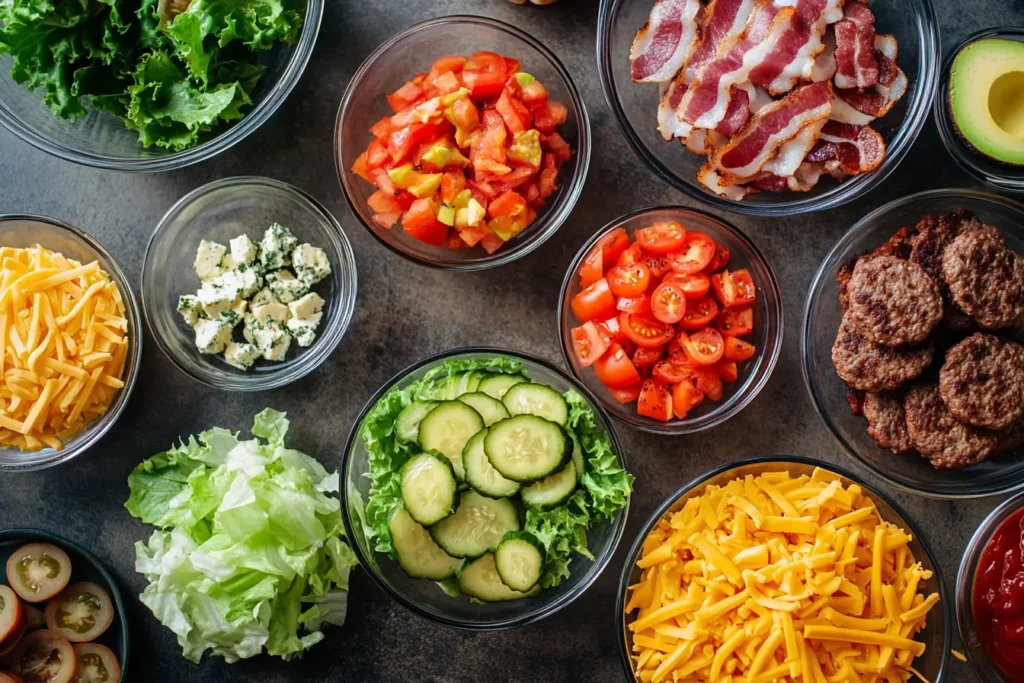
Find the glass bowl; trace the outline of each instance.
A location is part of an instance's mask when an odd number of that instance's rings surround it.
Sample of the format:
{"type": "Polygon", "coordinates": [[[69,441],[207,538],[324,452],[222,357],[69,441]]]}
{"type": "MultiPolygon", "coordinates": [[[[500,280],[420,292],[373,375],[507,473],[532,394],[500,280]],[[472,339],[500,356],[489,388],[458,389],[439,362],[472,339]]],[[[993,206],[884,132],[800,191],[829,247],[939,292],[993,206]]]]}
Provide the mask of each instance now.
{"type": "Polygon", "coordinates": [[[596,233],[578,252],[564,278],[560,295],[559,324],[561,347],[565,361],[572,371],[597,397],[601,404],[612,416],[637,428],[651,433],[677,435],[700,432],[720,424],[738,413],[754,399],[768,381],[781,353],[784,323],[781,292],[772,268],[756,245],[738,228],[715,216],[699,210],[680,207],[654,207],[640,210],[614,220],[596,233]],[[754,357],[739,364],[740,381],[726,384],[722,402],[705,401],[687,415],[686,419],[662,422],[637,414],[635,403],[621,404],[600,381],[592,368],[582,368],[573,351],[571,329],[581,324],[571,311],[571,300],[580,290],[578,271],[593,245],[612,230],[623,228],[632,239],[636,230],[656,221],[677,220],[689,230],[705,232],[718,243],[726,245],[731,253],[729,265],[733,269],[748,268],[757,288],[758,296],[754,306],[754,333],[743,338],[757,347],[758,351],[754,357]]]}
{"type": "Polygon", "coordinates": [[[334,351],[349,326],[355,306],[357,288],[356,265],[352,249],[339,223],[322,205],[302,191],[276,180],[260,177],[234,177],[209,183],[184,196],[164,215],[150,239],[144,258],[142,280],[143,311],[149,328],[162,352],[182,371],[202,383],[225,391],[261,391],[284,386],[312,372],[334,351]],[[307,348],[291,347],[284,362],[270,363],[259,360],[246,372],[228,365],[220,355],[199,354],[192,331],[177,311],[178,296],[195,293],[200,284],[192,266],[201,239],[224,243],[245,232],[255,241],[275,221],[291,229],[301,243],[306,242],[325,250],[331,265],[331,275],[313,288],[325,301],[323,318],[313,344],[307,348]]]}
{"type": "Polygon", "coordinates": [[[466,271],[479,270],[506,264],[530,253],[552,236],[568,217],[582,192],[591,155],[591,130],[584,103],[568,71],[551,51],[530,35],[505,23],[482,17],[456,15],[429,20],[412,26],[390,38],[367,58],[350,81],[340,104],[335,131],[335,161],[342,187],[353,211],[371,233],[388,248],[418,264],[444,269],[466,271]],[[568,108],[568,120],[557,130],[574,150],[573,158],[562,166],[558,179],[558,189],[535,220],[524,232],[492,254],[488,254],[481,248],[453,250],[429,245],[410,236],[398,225],[386,230],[374,222],[366,200],[377,188],[351,172],[352,165],[371,141],[370,127],[382,118],[393,113],[384,98],[420,71],[426,71],[438,57],[453,54],[467,55],[479,50],[495,51],[521,60],[523,69],[536,77],[546,88],[552,100],[560,102],[568,108]]]}
{"type": "Polygon", "coordinates": [[[982,553],[991,538],[1007,518],[1024,506],[1024,494],[1017,494],[1000,505],[985,518],[971,537],[959,567],[956,583],[956,616],[960,637],[969,661],[982,683],[1011,683],[992,662],[979,639],[973,612],[973,596],[974,584],[982,553]]]}
{"type": "Polygon", "coordinates": [[[966,143],[958,132],[948,107],[950,74],[954,60],[965,47],[982,39],[996,38],[1024,42],[1024,29],[1016,28],[997,28],[983,30],[972,34],[956,45],[943,62],[939,92],[934,104],[934,116],[940,136],[953,159],[966,171],[984,182],[1000,190],[1024,192],[1024,168],[996,163],[979,153],[966,143]]]}
{"type": "Polygon", "coordinates": [[[113,426],[128,403],[137,379],[142,356],[142,323],[137,300],[127,279],[112,257],[94,237],[77,228],[52,218],[34,215],[0,214],[0,244],[9,247],[26,248],[37,244],[83,263],[96,261],[117,285],[125,305],[128,337],[130,341],[122,379],[126,384],[115,396],[106,413],[69,440],[60,451],[49,448],[34,452],[22,452],[15,448],[0,449],[0,472],[32,471],[47,468],[69,461],[83,453],[100,440],[113,426]]]}
{"type": "Polygon", "coordinates": [[[342,510],[347,536],[362,566],[376,583],[406,608],[419,615],[451,627],[479,631],[508,629],[541,620],[567,606],[584,592],[599,576],[609,562],[622,536],[628,512],[628,505],[617,512],[613,520],[603,520],[587,531],[588,546],[595,559],[591,561],[576,555],[570,564],[571,575],[557,586],[543,590],[536,596],[507,602],[480,604],[464,596],[450,598],[433,581],[410,578],[394,560],[370,547],[364,528],[363,506],[368,496],[371,481],[367,476],[369,456],[359,435],[359,430],[368,413],[392,387],[405,387],[419,380],[430,370],[450,360],[487,359],[502,355],[518,360],[533,380],[548,384],[562,393],[573,388],[584,398],[597,417],[597,426],[608,434],[612,449],[617,455],[620,466],[626,468],[626,459],[611,423],[593,395],[584,386],[545,360],[527,354],[492,348],[465,348],[450,351],[422,360],[399,373],[383,386],[366,404],[349,435],[342,468],[342,510]]]}
{"type": "Polygon", "coordinates": [[[939,606],[932,614],[927,626],[915,639],[926,644],[925,654],[914,660],[914,666],[929,681],[943,681],[951,645],[950,612],[947,593],[938,563],[920,532],[897,503],[856,475],[824,461],[798,456],[763,456],[741,460],[718,467],[689,482],[668,497],[651,515],[640,531],[628,553],[619,582],[616,604],[615,621],[621,659],[627,678],[636,682],[632,659],[632,633],[628,628],[625,610],[628,588],[638,582],[642,571],[636,564],[642,550],[643,542],[661,519],[681,508],[687,499],[708,485],[722,485],[738,477],[783,469],[795,476],[812,473],[815,468],[821,468],[837,475],[844,486],[858,483],[871,498],[884,519],[911,533],[914,539],[907,545],[924,569],[933,571],[933,577],[921,583],[922,591],[928,593],[937,592],[940,596],[939,606]]]}
{"type": "Polygon", "coordinates": [[[192,148],[176,152],[155,148],[145,149],[139,141],[138,133],[127,129],[124,122],[112,115],[94,110],[87,105],[88,115],[73,122],[57,117],[42,102],[42,89],[31,92],[15,82],[9,75],[12,62],[10,56],[0,55],[0,124],[25,141],[37,148],[65,160],[92,167],[125,171],[162,171],[180,168],[209,159],[233,146],[265,123],[281,105],[298,81],[310,58],[319,29],[324,9],[324,0],[308,0],[305,20],[294,46],[280,44],[270,50],[258,53],[258,62],[267,68],[251,96],[253,103],[243,119],[224,129],[215,136],[192,148]]]}
{"type": "Polygon", "coordinates": [[[837,183],[826,178],[809,192],[755,193],[737,201],[718,196],[705,188],[695,178],[705,158],[682,149],[678,141],[665,142],[657,129],[656,115],[660,90],[653,84],[631,82],[629,52],[637,31],[647,20],[653,0],[601,0],[597,42],[598,66],[604,95],[621,130],[636,153],[662,179],[680,191],[714,208],[761,217],[794,215],[834,208],[864,194],[879,184],[895,169],[917,137],[927,119],[938,82],[939,30],[931,0],[897,0],[871,3],[879,31],[895,34],[899,42],[899,65],[910,81],[908,93],[886,116],[875,121],[874,128],[885,138],[887,149],[885,159],[877,170],[837,183]]]}
{"type": "Polygon", "coordinates": [[[803,375],[816,410],[843,450],[856,461],[893,486],[928,497],[939,498],[969,498],[1003,493],[1024,487],[1024,450],[990,459],[964,470],[936,470],[923,458],[915,455],[899,456],[878,447],[868,435],[866,420],[852,414],[846,398],[846,387],[836,374],[831,358],[831,351],[842,316],[835,276],[839,268],[859,255],[881,245],[903,226],[914,226],[925,214],[939,214],[962,208],[972,211],[981,220],[999,228],[1009,246],[1019,253],[1024,252],[1024,205],[985,192],[962,189],[939,189],[911,195],[884,205],[866,216],[849,230],[826,257],[811,283],[805,307],[801,348],[803,375]]]}

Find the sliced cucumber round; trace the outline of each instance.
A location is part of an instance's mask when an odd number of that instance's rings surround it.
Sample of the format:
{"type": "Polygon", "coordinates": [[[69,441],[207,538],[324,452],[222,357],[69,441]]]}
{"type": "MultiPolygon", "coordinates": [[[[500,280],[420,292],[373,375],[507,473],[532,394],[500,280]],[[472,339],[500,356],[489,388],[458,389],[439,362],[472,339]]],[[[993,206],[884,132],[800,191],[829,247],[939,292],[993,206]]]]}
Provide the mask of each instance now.
{"type": "Polygon", "coordinates": [[[458,577],[460,590],[465,594],[485,602],[495,602],[519,599],[533,596],[540,591],[540,587],[536,586],[529,592],[522,592],[511,589],[503,583],[497,571],[493,553],[488,553],[473,561],[461,570],[458,577]]]}
{"type": "Polygon", "coordinates": [[[464,470],[462,460],[462,452],[469,439],[484,428],[483,420],[478,412],[466,404],[456,400],[442,402],[424,416],[419,425],[418,441],[423,451],[436,451],[449,459],[459,480],[464,480],[464,470]]]}
{"type": "Polygon", "coordinates": [[[430,412],[437,404],[434,402],[427,402],[415,401],[402,409],[397,416],[395,424],[395,431],[396,435],[401,441],[414,443],[418,442],[418,433],[419,425],[424,416],[430,412]]]}
{"type": "Polygon", "coordinates": [[[585,457],[582,446],[575,434],[569,431],[569,435],[572,441],[573,447],[571,458],[576,469],[577,481],[581,482],[585,471],[585,457]]]}
{"type": "Polygon", "coordinates": [[[525,414],[534,415],[556,423],[562,426],[566,425],[568,417],[568,408],[564,399],[557,391],[548,386],[534,383],[522,383],[512,386],[501,399],[512,416],[525,414]]]}
{"type": "Polygon", "coordinates": [[[520,483],[505,478],[492,466],[484,451],[483,445],[487,430],[483,430],[472,437],[463,452],[463,461],[466,483],[475,490],[485,496],[493,498],[511,497],[520,491],[520,483]]]}
{"type": "Polygon", "coordinates": [[[471,392],[458,397],[458,400],[468,405],[476,410],[482,417],[486,426],[488,426],[502,419],[510,417],[509,412],[502,402],[482,392],[471,392]]]}
{"type": "Polygon", "coordinates": [[[544,478],[558,469],[571,454],[571,446],[563,429],[555,423],[533,415],[517,415],[493,424],[484,440],[484,450],[492,466],[506,479],[521,482],[531,482],[544,478]]]}
{"type": "Polygon", "coordinates": [[[446,554],[432,539],[428,531],[414,520],[404,508],[397,508],[390,518],[388,526],[399,564],[408,575],[414,578],[424,578],[441,581],[455,575],[463,562],[446,554]]]}
{"type": "Polygon", "coordinates": [[[481,381],[486,375],[479,371],[472,371],[451,376],[434,384],[422,392],[423,397],[433,400],[454,400],[463,394],[477,391],[481,381]]]}
{"type": "Polygon", "coordinates": [[[530,507],[543,510],[555,508],[567,501],[575,492],[578,482],[575,464],[570,460],[563,468],[554,474],[549,476],[522,489],[521,494],[524,503],[530,507]]]}
{"type": "Polygon", "coordinates": [[[428,527],[453,513],[457,484],[452,464],[447,458],[429,453],[424,453],[409,459],[401,470],[401,490],[404,507],[415,521],[428,527]]]}
{"type": "Polygon", "coordinates": [[[518,512],[511,501],[505,498],[494,499],[483,496],[471,490],[461,492],[457,510],[454,514],[442,520],[430,528],[430,534],[436,543],[450,555],[458,557],[478,557],[486,552],[496,549],[506,533],[519,530],[518,512]]]}
{"type": "Polygon", "coordinates": [[[479,385],[478,390],[498,400],[502,399],[504,394],[513,386],[527,381],[523,376],[518,375],[495,373],[491,373],[486,375],[479,385]]]}
{"type": "Polygon", "coordinates": [[[496,570],[502,582],[513,590],[524,592],[529,590],[538,584],[542,573],[544,557],[541,546],[534,536],[526,532],[513,532],[506,535],[494,554],[496,570]]]}

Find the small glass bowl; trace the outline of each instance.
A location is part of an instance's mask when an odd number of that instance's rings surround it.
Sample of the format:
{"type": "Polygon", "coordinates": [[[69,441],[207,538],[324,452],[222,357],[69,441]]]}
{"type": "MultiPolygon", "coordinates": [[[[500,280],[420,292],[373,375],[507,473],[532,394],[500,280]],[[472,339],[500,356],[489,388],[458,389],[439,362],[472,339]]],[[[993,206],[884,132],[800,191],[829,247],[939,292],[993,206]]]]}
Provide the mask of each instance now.
{"type": "Polygon", "coordinates": [[[955,58],[968,46],[981,40],[994,38],[1024,42],[1024,28],[994,28],[980,31],[972,34],[956,45],[943,62],[939,91],[934,104],[934,115],[939,134],[951,156],[962,168],[975,177],[996,188],[1005,191],[1024,192],[1024,168],[997,163],[981,154],[965,141],[958,131],[948,106],[951,69],[955,58]]]}
{"type": "Polygon", "coordinates": [[[335,131],[335,161],[342,187],[352,209],[369,231],[386,247],[420,265],[459,271],[479,270],[507,264],[535,250],[556,232],[569,216],[583,189],[591,155],[591,129],[584,103],[568,71],[551,51],[530,35],[505,23],[483,17],[454,15],[426,21],[412,26],[390,38],[367,58],[350,81],[340,104],[335,131]],[[374,222],[366,199],[377,189],[351,171],[353,164],[371,141],[370,127],[382,118],[392,114],[385,97],[441,56],[453,54],[467,55],[480,50],[494,51],[521,60],[523,70],[535,76],[546,88],[551,100],[564,104],[568,110],[567,120],[557,131],[573,148],[573,158],[564,164],[559,174],[558,189],[532,224],[521,234],[490,255],[480,248],[454,250],[429,245],[408,235],[398,224],[387,230],[374,222]]]}
{"type": "Polygon", "coordinates": [[[831,359],[831,351],[842,316],[835,274],[842,265],[886,242],[900,227],[916,225],[925,214],[940,214],[962,208],[972,211],[979,219],[1000,229],[1009,247],[1024,254],[1024,205],[985,192],[963,189],[939,189],[911,195],[886,204],[866,216],[850,229],[825,258],[811,283],[804,314],[801,350],[803,374],[815,408],[838,443],[848,455],[888,483],[900,489],[928,497],[950,499],[979,497],[1009,492],[1024,487],[1024,450],[990,459],[964,470],[936,470],[923,458],[912,454],[899,456],[878,447],[867,433],[865,418],[853,415],[847,402],[846,386],[837,375],[831,359]]]}
{"type": "Polygon", "coordinates": [[[191,148],[177,152],[141,146],[137,132],[127,129],[123,121],[111,115],[86,106],[89,114],[73,122],[58,117],[42,102],[43,92],[40,88],[31,93],[9,76],[12,62],[9,56],[0,56],[0,124],[32,146],[62,159],[87,166],[112,170],[149,172],[172,170],[207,160],[235,145],[265,123],[282,104],[299,80],[309,60],[319,30],[324,9],[324,0],[308,0],[305,20],[294,46],[281,44],[268,51],[257,53],[258,62],[267,68],[251,97],[253,103],[243,119],[227,126],[217,136],[191,148]]]}
{"type": "Polygon", "coordinates": [[[596,233],[578,252],[564,278],[560,295],[559,326],[563,357],[575,376],[595,394],[603,407],[614,417],[639,429],[656,434],[677,435],[695,433],[717,426],[741,411],[754,399],[768,381],[781,353],[784,324],[781,292],[772,268],[756,245],[739,229],[719,218],[703,211],[678,207],[653,207],[640,210],[614,220],[596,233]],[[717,402],[707,400],[688,414],[686,419],[662,422],[636,414],[636,403],[621,404],[598,379],[593,369],[581,367],[573,349],[571,330],[581,324],[572,312],[571,301],[580,291],[579,272],[581,264],[596,243],[611,231],[622,227],[633,240],[635,231],[659,221],[677,220],[687,229],[706,233],[718,243],[726,245],[731,253],[728,268],[733,269],[748,268],[757,289],[757,299],[754,305],[754,333],[743,338],[757,347],[757,355],[739,365],[740,380],[733,383],[725,383],[723,399],[717,402]]]}
{"type": "Polygon", "coordinates": [[[39,470],[67,462],[83,453],[100,440],[114,425],[128,403],[137,379],[142,356],[142,321],[137,300],[127,279],[112,257],[94,237],[77,228],[56,219],[34,215],[0,214],[0,244],[9,247],[24,248],[39,245],[85,264],[95,260],[117,285],[125,305],[129,346],[122,379],[125,385],[115,396],[106,413],[94,421],[67,442],[62,450],[46,449],[34,452],[24,452],[14,448],[0,449],[0,472],[11,472],[39,470]]]}
{"type": "Polygon", "coordinates": [[[182,371],[204,384],[226,391],[262,391],[284,386],[312,372],[332,353],[347,330],[354,311],[357,288],[356,263],[352,249],[339,223],[320,203],[302,191],[280,181],[261,177],[234,177],[206,184],[183,197],[165,214],[152,235],[144,257],[142,280],[143,309],[148,326],[162,352],[182,371]],[[221,355],[203,355],[196,349],[194,333],[177,311],[178,296],[195,293],[201,284],[192,267],[201,239],[224,243],[244,233],[257,242],[265,229],[275,221],[289,228],[299,240],[324,249],[331,264],[331,275],[313,288],[325,301],[323,315],[314,343],[305,349],[293,344],[283,362],[258,361],[246,372],[228,365],[221,355]]]}
{"type": "Polygon", "coordinates": [[[975,579],[982,554],[989,541],[1007,518],[1024,506],[1024,494],[1017,494],[1000,505],[985,518],[971,537],[959,566],[956,583],[956,616],[960,637],[969,661],[982,683],[1012,683],[992,662],[979,639],[973,612],[973,596],[975,579]]]}
{"type": "Polygon", "coordinates": [[[943,582],[939,565],[920,532],[896,502],[855,474],[824,461],[800,456],[761,456],[725,464],[706,473],[686,484],[665,499],[646,521],[629,551],[620,577],[615,608],[615,619],[621,659],[627,678],[637,682],[632,657],[632,633],[627,626],[636,616],[626,614],[628,588],[639,582],[642,570],[636,566],[645,540],[660,520],[681,508],[692,495],[699,493],[708,485],[723,485],[736,478],[770,471],[787,470],[792,476],[810,475],[816,467],[838,475],[843,487],[858,483],[873,500],[882,518],[911,533],[914,539],[908,545],[923,569],[933,571],[933,576],[921,584],[920,590],[927,593],[937,592],[940,596],[940,604],[930,615],[927,626],[914,639],[927,645],[925,654],[914,660],[914,666],[928,681],[943,681],[951,645],[951,623],[947,592],[943,582]]]}
{"type": "Polygon", "coordinates": [[[347,536],[362,566],[376,583],[410,611],[447,626],[476,631],[504,630],[538,621],[569,605],[594,583],[610,561],[623,533],[628,513],[628,505],[617,512],[612,520],[603,520],[587,530],[587,544],[595,560],[575,555],[569,566],[571,574],[557,586],[542,590],[537,596],[505,602],[477,604],[465,596],[451,597],[432,581],[410,578],[395,561],[371,548],[364,530],[364,505],[370,490],[368,455],[359,433],[364,419],[382,397],[394,387],[403,388],[421,379],[430,370],[450,360],[490,359],[500,355],[520,361],[532,380],[552,386],[560,392],[575,389],[594,411],[598,427],[606,432],[621,467],[627,468],[626,458],[611,423],[593,395],[580,383],[546,361],[526,354],[493,348],[465,348],[450,351],[425,359],[404,370],[387,382],[366,404],[349,435],[342,468],[342,512],[347,536]]]}
{"type": "Polygon", "coordinates": [[[718,196],[705,188],[697,179],[697,173],[706,159],[686,150],[676,141],[665,142],[657,129],[656,116],[660,90],[653,84],[631,82],[629,52],[637,31],[647,20],[653,0],[601,0],[597,44],[598,67],[604,94],[615,119],[630,145],[655,174],[678,190],[713,208],[762,217],[790,216],[835,208],[866,193],[881,183],[900,163],[919,134],[928,116],[938,83],[939,59],[939,28],[931,0],[898,0],[870,5],[877,18],[877,30],[894,34],[899,42],[899,65],[910,80],[908,94],[885,116],[872,125],[885,139],[887,147],[885,159],[877,170],[837,183],[825,178],[809,192],[755,193],[737,201],[718,196]]]}

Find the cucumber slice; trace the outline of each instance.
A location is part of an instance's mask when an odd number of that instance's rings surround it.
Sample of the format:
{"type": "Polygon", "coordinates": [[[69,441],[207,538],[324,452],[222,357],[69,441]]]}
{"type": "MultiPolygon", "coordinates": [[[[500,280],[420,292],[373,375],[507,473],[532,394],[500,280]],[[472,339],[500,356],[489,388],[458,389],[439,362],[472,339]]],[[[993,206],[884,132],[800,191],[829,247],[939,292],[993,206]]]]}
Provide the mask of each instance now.
{"type": "Polygon", "coordinates": [[[468,405],[476,410],[482,417],[486,426],[488,426],[502,419],[510,417],[510,414],[502,402],[484,393],[478,391],[459,396],[458,400],[468,405]]]}
{"type": "Polygon", "coordinates": [[[511,497],[520,491],[520,483],[503,478],[491,464],[485,453],[483,445],[487,430],[485,429],[472,437],[463,452],[463,461],[466,483],[481,494],[492,498],[511,497]]]}
{"type": "Polygon", "coordinates": [[[447,458],[429,453],[425,453],[413,457],[406,462],[401,471],[401,490],[404,507],[415,521],[428,527],[453,513],[457,484],[451,462],[447,458]]]}
{"type": "Polygon", "coordinates": [[[486,376],[484,372],[473,371],[458,374],[441,381],[421,392],[420,398],[440,401],[457,399],[461,395],[477,391],[482,379],[486,376]]]}
{"type": "Polygon", "coordinates": [[[484,450],[492,466],[505,478],[520,482],[530,482],[542,479],[557,470],[570,455],[571,450],[565,431],[555,423],[532,415],[517,415],[493,424],[484,440],[484,450]]]}
{"type": "Polygon", "coordinates": [[[458,480],[464,480],[464,470],[462,460],[462,452],[470,437],[484,428],[484,423],[479,413],[464,403],[454,400],[441,402],[422,419],[419,425],[418,441],[423,451],[435,451],[442,454],[450,460],[458,480]]]}
{"type": "Polygon", "coordinates": [[[512,416],[525,414],[534,415],[556,423],[562,426],[566,425],[568,417],[568,408],[561,394],[550,387],[544,385],[532,383],[521,383],[510,388],[501,399],[512,416]]]}
{"type": "Polygon", "coordinates": [[[494,554],[496,570],[502,582],[513,590],[524,592],[536,586],[541,577],[543,565],[543,554],[540,544],[533,535],[525,532],[514,532],[506,535],[494,554]]]}
{"type": "Polygon", "coordinates": [[[487,553],[464,568],[459,574],[459,588],[465,594],[485,602],[495,602],[519,599],[530,597],[539,593],[540,587],[536,586],[530,591],[525,593],[511,589],[503,583],[497,571],[493,553],[487,553]]]}
{"type": "Polygon", "coordinates": [[[530,507],[545,510],[555,508],[569,499],[575,491],[578,483],[575,464],[570,460],[560,471],[522,489],[521,494],[524,503],[530,507]]]}
{"type": "Polygon", "coordinates": [[[513,386],[527,381],[520,375],[516,375],[495,373],[491,373],[484,378],[479,385],[478,390],[496,399],[501,400],[506,392],[513,386]]]}
{"type": "Polygon", "coordinates": [[[571,458],[576,469],[577,481],[581,483],[585,469],[585,457],[582,446],[575,434],[569,431],[569,435],[573,443],[573,448],[571,458]]]}
{"type": "Polygon", "coordinates": [[[431,411],[437,404],[434,402],[427,402],[415,401],[402,409],[396,418],[395,427],[395,431],[396,435],[401,441],[414,443],[418,441],[418,431],[419,425],[423,417],[431,411]]]}
{"type": "Polygon", "coordinates": [[[462,561],[447,555],[432,539],[427,530],[415,521],[405,509],[399,507],[391,516],[388,525],[394,547],[398,556],[398,563],[408,575],[414,578],[424,578],[441,581],[454,575],[462,565],[462,561]]]}
{"type": "Polygon", "coordinates": [[[498,499],[487,498],[471,490],[461,492],[458,508],[454,514],[442,520],[430,528],[430,534],[436,543],[450,555],[458,557],[478,557],[486,552],[495,550],[507,532],[519,530],[518,512],[512,502],[506,498],[498,499]]]}

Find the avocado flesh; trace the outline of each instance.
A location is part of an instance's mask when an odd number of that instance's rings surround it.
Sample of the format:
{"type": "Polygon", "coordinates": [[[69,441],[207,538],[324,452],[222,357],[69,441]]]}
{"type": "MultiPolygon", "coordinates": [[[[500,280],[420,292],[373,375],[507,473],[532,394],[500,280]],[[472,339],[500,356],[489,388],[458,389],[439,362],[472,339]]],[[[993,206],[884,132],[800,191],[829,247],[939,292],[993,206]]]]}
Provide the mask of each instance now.
{"type": "Polygon", "coordinates": [[[949,105],[952,118],[961,137],[979,153],[999,163],[1024,167],[1024,42],[1001,39],[985,39],[967,46],[956,56],[951,70],[949,86],[949,105]]]}

